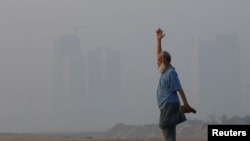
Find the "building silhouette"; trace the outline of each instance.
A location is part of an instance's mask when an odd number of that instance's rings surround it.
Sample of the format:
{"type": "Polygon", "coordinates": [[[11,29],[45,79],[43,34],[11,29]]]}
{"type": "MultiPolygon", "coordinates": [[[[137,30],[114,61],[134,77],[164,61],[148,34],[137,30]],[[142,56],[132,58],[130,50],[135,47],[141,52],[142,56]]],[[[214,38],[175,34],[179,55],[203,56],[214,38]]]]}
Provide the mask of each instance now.
{"type": "MultiPolygon", "coordinates": [[[[188,54],[190,55],[189,58],[190,58],[189,63],[190,64],[186,71],[190,72],[189,73],[188,78],[188,84],[191,89],[187,91],[188,95],[189,96],[190,96],[189,100],[193,107],[198,110],[198,108],[200,104],[200,99],[199,76],[199,66],[200,60],[199,56],[200,46],[200,40],[199,38],[195,38],[192,42],[192,49],[190,49],[188,54]]],[[[194,116],[196,116],[195,114],[194,116]]]]}
{"type": "Polygon", "coordinates": [[[198,83],[199,89],[199,113],[202,118],[208,118],[211,116],[216,116],[216,117],[224,115],[229,116],[235,116],[235,114],[240,114],[241,110],[242,101],[241,96],[241,61],[240,57],[241,53],[241,49],[237,32],[229,35],[224,35],[220,34],[216,35],[215,42],[204,42],[198,41],[199,49],[199,77],[198,83]]]}
{"type": "Polygon", "coordinates": [[[88,112],[92,119],[96,118],[97,122],[100,118],[105,120],[105,122],[110,122],[116,124],[120,109],[120,103],[121,73],[121,69],[120,54],[119,50],[116,50],[108,48],[98,48],[97,50],[93,50],[88,52],[88,96],[89,96],[88,100],[89,102],[88,106],[90,107],[88,112]]]}
{"type": "Polygon", "coordinates": [[[84,62],[85,60],[80,47],[80,41],[79,37],[75,34],[71,35],[67,35],[54,40],[54,104],[56,116],[61,118],[61,116],[70,119],[74,117],[82,118],[83,116],[86,100],[86,90],[85,92],[86,87],[85,80],[86,80],[85,76],[86,70],[84,62]]]}
{"type": "Polygon", "coordinates": [[[120,51],[118,50],[107,48],[99,48],[95,50],[88,51],[86,60],[81,50],[80,40],[77,34],[72,34],[61,37],[54,40],[54,110],[54,114],[56,119],[57,125],[74,126],[74,127],[85,126],[93,127],[98,126],[113,125],[120,121],[119,120],[121,87],[121,68],[120,51]],[[105,119],[105,124],[102,120],[105,119]]]}

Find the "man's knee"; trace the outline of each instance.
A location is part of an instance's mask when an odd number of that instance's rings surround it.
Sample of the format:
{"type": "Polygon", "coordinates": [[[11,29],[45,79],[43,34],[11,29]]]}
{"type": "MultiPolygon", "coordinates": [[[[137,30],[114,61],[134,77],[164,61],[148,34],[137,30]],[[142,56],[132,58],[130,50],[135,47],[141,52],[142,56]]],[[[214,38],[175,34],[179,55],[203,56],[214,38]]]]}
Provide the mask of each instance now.
{"type": "Polygon", "coordinates": [[[164,121],[160,121],[159,126],[161,129],[171,128],[175,127],[175,124],[174,124],[170,122],[168,121],[170,120],[162,120],[164,121]]]}
{"type": "Polygon", "coordinates": [[[166,118],[161,118],[159,122],[159,126],[161,129],[172,128],[176,126],[176,125],[181,123],[185,121],[186,121],[186,117],[185,117],[184,113],[178,112],[180,113],[178,113],[174,116],[173,116],[166,118]]]}

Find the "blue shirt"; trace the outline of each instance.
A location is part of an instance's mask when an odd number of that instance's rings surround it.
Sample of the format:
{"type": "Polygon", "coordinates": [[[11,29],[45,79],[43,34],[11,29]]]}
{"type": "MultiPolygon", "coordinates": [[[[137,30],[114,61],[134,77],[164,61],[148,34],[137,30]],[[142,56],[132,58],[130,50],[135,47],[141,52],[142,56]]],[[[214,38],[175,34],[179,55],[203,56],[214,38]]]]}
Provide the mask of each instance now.
{"type": "Polygon", "coordinates": [[[166,103],[173,102],[180,102],[177,92],[178,90],[182,89],[178,76],[177,72],[176,72],[174,67],[171,66],[168,70],[161,74],[157,90],[157,101],[159,109],[163,109],[165,107],[166,103]]]}

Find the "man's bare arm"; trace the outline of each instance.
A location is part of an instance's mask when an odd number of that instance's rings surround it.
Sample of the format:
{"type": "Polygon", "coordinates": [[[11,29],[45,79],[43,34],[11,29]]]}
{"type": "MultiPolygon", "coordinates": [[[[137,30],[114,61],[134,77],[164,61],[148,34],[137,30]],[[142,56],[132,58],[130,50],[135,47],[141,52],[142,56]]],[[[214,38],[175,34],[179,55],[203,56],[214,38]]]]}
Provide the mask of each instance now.
{"type": "Polygon", "coordinates": [[[163,30],[159,28],[159,29],[156,30],[156,43],[157,41],[156,48],[156,53],[157,59],[162,51],[161,44],[161,40],[165,35],[164,33],[163,35],[163,30]]]}
{"type": "Polygon", "coordinates": [[[178,91],[183,103],[183,106],[182,107],[184,111],[188,113],[193,112],[191,113],[196,113],[196,110],[189,105],[187,99],[183,90],[182,89],[178,91]]]}

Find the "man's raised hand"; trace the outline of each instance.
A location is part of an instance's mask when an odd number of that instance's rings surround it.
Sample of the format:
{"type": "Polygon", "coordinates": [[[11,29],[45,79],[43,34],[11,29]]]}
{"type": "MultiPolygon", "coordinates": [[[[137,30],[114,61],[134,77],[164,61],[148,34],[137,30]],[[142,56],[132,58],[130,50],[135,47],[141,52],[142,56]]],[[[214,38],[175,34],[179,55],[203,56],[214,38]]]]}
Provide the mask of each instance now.
{"type": "Polygon", "coordinates": [[[164,33],[163,35],[163,30],[160,28],[156,30],[156,34],[157,40],[161,40],[165,35],[164,33]]]}

